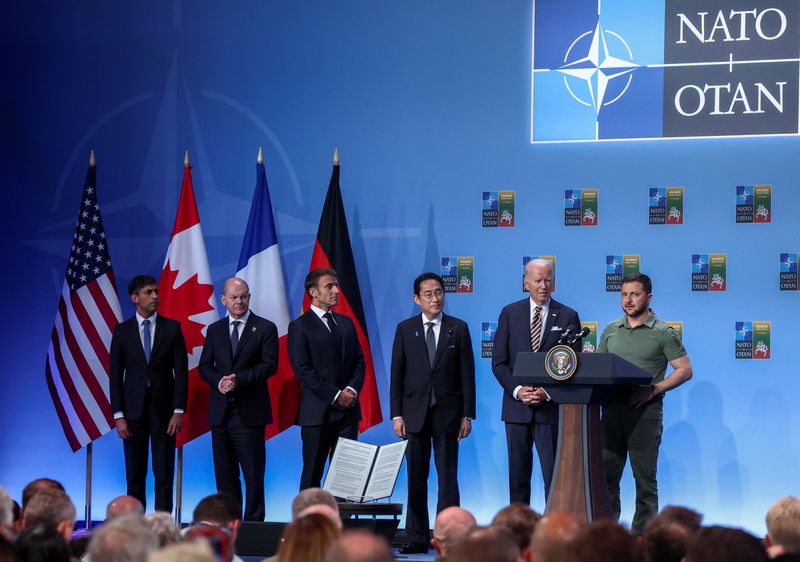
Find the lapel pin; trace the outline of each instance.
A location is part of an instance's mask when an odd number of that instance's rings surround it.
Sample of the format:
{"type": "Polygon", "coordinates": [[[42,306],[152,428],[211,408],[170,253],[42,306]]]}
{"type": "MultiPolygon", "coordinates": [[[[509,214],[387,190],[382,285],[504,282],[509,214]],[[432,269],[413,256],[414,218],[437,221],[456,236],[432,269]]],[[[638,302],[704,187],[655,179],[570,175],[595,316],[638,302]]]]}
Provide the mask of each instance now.
{"type": "Polygon", "coordinates": [[[256,327],[254,326],[252,327],[251,328],[251,332],[255,332],[256,331],[256,327]]]}
{"type": "Polygon", "coordinates": [[[419,337],[419,331],[415,331],[415,337],[419,337]]]}

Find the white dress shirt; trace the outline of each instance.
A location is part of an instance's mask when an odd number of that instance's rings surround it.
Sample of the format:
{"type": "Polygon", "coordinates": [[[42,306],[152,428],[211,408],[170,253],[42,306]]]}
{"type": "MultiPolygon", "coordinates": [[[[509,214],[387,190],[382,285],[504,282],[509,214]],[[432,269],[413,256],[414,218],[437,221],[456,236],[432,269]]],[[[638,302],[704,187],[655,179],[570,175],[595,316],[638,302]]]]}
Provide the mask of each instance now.
{"type": "MultiPolygon", "coordinates": [[[[332,311],[325,310],[318,307],[312,304],[309,309],[314,312],[320,319],[327,328],[332,332],[332,327],[328,324],[328,319],[324,318],[324,315],[329,312],[331,312],[331,319],[333,315],[332,311]]],[[[338,390],[331,404],[334,404],[338,398],[342,390],[338,390]]],[[[350,389],[355,395],[357,398],[358,392],[353,387],[347,386],[346,388],[350,389]]],[[[337,321],[333,320],[334,324],[337,321]]]]}
{"type": "MultiPolygon", "coordinates": [[[[530,300],[529,332],[530,330],[530,326],[532,326],[537,305],[541,307],[540,315],[541,321],[541,330],[539,344],[539,348],[541,351],[541,344],[545,336],[545,328],[549,311],[550,299],[541,305],[537,304],[531,297],[530,300]]],[[[518,394],[523,385],[517,385],[511,395],[519,401],[518,394]]]]}

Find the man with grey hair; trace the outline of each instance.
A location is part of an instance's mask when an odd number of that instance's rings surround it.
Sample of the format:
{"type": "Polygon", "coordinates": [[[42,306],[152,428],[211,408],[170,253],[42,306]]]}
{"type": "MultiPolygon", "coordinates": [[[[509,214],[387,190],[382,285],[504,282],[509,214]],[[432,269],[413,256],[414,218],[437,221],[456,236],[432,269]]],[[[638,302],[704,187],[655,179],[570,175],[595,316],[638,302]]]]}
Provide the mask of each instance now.
{"type": "MultiPolygon", "coordinates": [[[[554,283],[553,268],[549,261],[534,258],[525,266],[524,285],[530,297],[507,305],[500,313],[493,346],[492,371],[503,389],[502,419],[505,423],[508,454],[509,486],[510,501],[530,505],[533,458],[532,450],[535,443],[544,482],[545,501],[550,489],[554,469],[558,431],[558,408],[543,388],[517,384],[513,376],[516,357],[519,352],[545,352],[559,343],[560,337],[568,331],[574,334],[580,331],[581,325],[577,311],[551,298],[554,283]]],[[[580,351],[581,342],[577,341],[572,345],[576,352],[580,351]]]]}
{"type": "Polygon", "coordinates": [[[305,489],[298,493],[293,500],[291,510],[292,520],[296,520],[301,512],[311,506],[320,504],[330,506],[338,515],[339,511],[338,501],[329,492],[325,491],[320,488],[315,487],[305,489]]]}
{"type": "Polygon", "coordinates": [[[23,527],[29,529],[41,524],[45,524],[53,527],[69,542],[74,527],[76,516],[76,510],[74,504],[65,492],[55,489],[43,489],[36,493],[30,500],[24,512],[23,527]]]}
{"type": "Polygon", "coordinates": [[[119,517],[99,528],[93,535],[88,548],[88,553],[90,560],[98,562],[145,562],[150,554],[158,550],[159,546],[157,537],[144,523],[141,517],[133,514],[127,514],[119,517]]]}
{"type": "Polygon", "coordinates": [[[437,554],[437,560],[445,560],[454,546],[466,538],[473,529],[477,527],[477,523],[475,517],[467,510],[456,506],[452,506],[445,509],[438,514],[435,520],[433,537],[431,542],[437,554]]]}
{"type": "Polygon", "coordinates": [[[767,534],[764,541],[770,557],[775,558],[789,554],[800,554],[800,499],[793,496],[786,496],[776,501],[769,509],[766,518],[767,534]]]}

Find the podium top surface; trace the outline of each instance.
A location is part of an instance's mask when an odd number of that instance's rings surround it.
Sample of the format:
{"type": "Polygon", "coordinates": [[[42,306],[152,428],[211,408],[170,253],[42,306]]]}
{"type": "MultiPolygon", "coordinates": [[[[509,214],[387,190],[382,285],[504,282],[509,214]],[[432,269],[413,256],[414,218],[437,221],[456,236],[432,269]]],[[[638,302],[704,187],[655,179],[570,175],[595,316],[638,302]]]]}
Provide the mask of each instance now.
{"type": "Polygon", "coordinates": [[[651,383],[652,375],[639,367],[613,353],[578,353],[578,366],[573,376],[567,380],[561,381],[554,380],[547,372],[544,365],[546,353],[520,352],[516,358],[513,377],[522,384],[551,387],[585,387],[646,385],[651,383]]]}

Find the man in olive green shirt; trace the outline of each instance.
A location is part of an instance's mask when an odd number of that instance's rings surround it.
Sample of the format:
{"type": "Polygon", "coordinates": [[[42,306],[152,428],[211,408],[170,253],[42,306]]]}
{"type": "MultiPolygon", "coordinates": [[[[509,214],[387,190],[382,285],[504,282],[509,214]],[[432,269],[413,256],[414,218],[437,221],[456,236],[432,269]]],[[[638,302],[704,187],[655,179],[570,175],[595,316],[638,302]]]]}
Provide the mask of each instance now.
{"type": "Polygon", "coordinates": [[[647,371],[653,377],[650,385],[622,390],[604,406],[601,424],[603,436],[603,456],[607,483],[612,509],[616,518],[620,516],[620,481],[628,455],[636,485],[636,508],[632,526],[634,534],[642,535],[647,520],[658,512],[657,468],[658,453],[663,429],[662,418],[663,394],[681,385],[693,376],[689,357],[674,329],[656,317],[649,307],[652,296],[652,283],[647,275],[636,273],[625,276],[622,282],[621,297],[624,316],[608,325],[602,333],[597,351],[614,353],[647,371]],[[665,378],[668,363],[674,368],[670,376],[665,378]]]}

